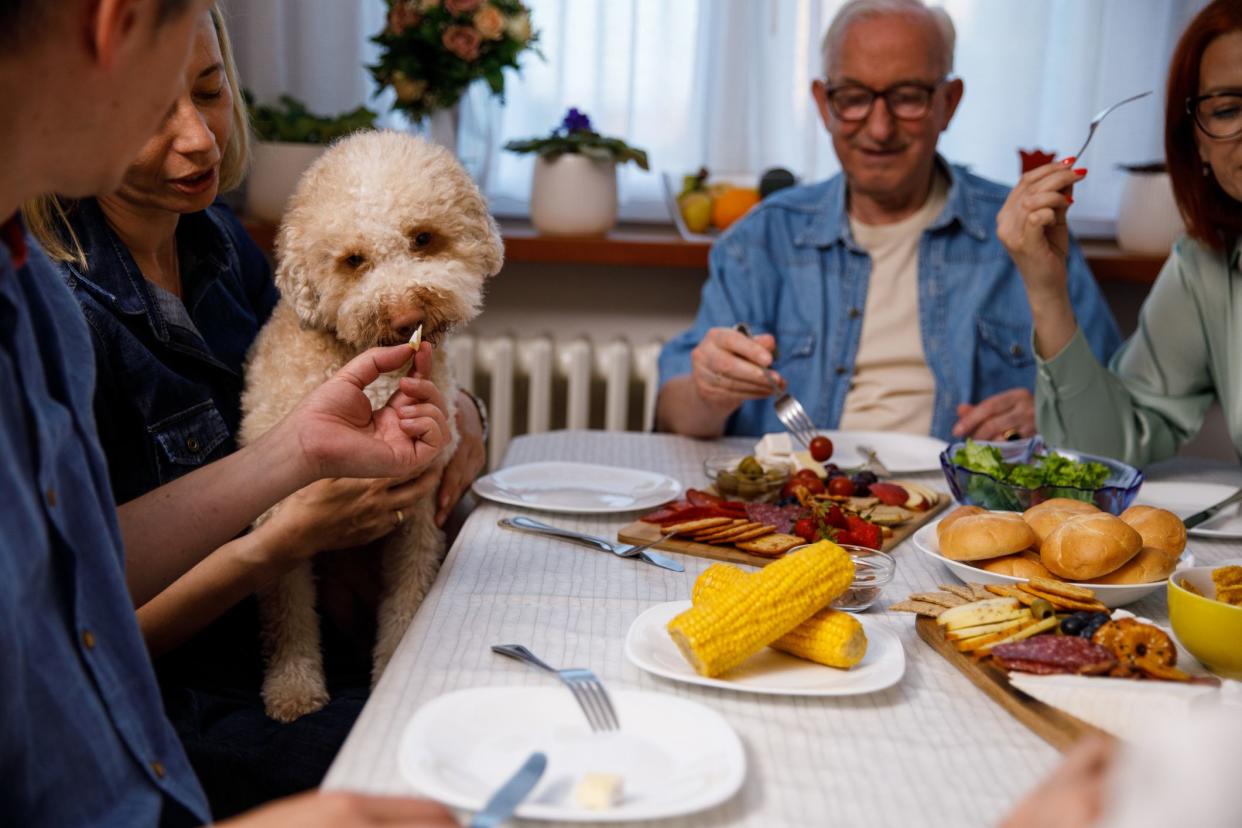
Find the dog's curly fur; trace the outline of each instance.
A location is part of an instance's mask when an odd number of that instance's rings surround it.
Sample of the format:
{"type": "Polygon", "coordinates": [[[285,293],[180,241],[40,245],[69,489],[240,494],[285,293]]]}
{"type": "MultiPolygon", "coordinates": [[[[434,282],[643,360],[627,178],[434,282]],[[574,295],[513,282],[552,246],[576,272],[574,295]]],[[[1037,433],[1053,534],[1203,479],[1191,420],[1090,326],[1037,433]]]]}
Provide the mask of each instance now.
{"type": "MultiPolygon", "coordinates": [[[[481,309],[484,280],[500,270],[504,253],[498,230],[478,189],[450,152],[413,136],[395,132],[363,132],[336,143],[306,172],[289,204],[276,239],[276,281],[282,297],[248,356],[240,444],[248,444],[276,424],[299,400],[367,347],[404,342],[421,321],[425,336],[438,345],[452,328],[475,317],[481,309]]],[[[261,595],[263,634],[268,661],[262,690],[266,708],[272,718],[289,722],[327,703],[311,564],[305,562],[261,595]]],[[[379,541],[384,583],[371,681],[377,681],[437,572],[443,552],[443,534],[434,526],[434,494],[426,496],[392,534],[379,541]]],[[[432,378],[448,403],[448,424],[454,424],[456,387],[442,349],[436,348],[432,378]]],[[[381,406],[394,390],[402,371],[383,377],[367,390],[373,406],[381,406]]],[[[454,427],[451,444],[439,462],[446,462],[459,439],[454,427]]]]}

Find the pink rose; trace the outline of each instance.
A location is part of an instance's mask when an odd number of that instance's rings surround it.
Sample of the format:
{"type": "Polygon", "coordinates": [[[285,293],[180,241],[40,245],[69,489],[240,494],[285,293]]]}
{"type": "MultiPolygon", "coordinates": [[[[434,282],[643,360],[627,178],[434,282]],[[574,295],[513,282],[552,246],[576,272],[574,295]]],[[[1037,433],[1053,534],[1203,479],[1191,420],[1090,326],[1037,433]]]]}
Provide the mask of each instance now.
{"type": "Polygon", "coordinates": [[[463,26],[455,25],[447,28],[442,35],[442,42],[446,49],[464,61],[474,61],[478,56],[482,38],[479,32],[473,26],[463,26]]]}
{"type": "Polygon", "coordinates": [[[388,27],[390,32],[395,35],[400,35],[407,29],[417,25],[421,20],[421,15],[416,0],[400,0],[392,5],[388,18],[388,27]]]}
{"type": "Polygon", "coordinates": [[[450,13],[456,15],[461,15],[470,13],[474,11],[482,4],[483,0],[444,0],[444,8],[450,13]]]}
{"type": "Polygon", "coordinates": [[[506,24],[503,14],[494,6],[486,4],[473,18],[474,26],[486,40],[500,40],[504,35],[506,24]]]}

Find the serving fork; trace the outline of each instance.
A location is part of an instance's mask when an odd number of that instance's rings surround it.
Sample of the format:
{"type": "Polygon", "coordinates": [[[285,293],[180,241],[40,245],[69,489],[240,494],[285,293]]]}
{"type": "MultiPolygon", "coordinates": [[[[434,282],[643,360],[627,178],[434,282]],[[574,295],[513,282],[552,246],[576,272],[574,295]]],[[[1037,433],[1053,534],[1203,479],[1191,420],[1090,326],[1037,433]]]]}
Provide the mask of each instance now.
{"type": "Polygon", "coordinates": [[[591,670],[580,668],[555,669],[540,659],[524,646],[516,644],[492,645],[492,652],[512,658],[557,675],[570,691],[581,708],[592,730],[596,732],[619,730],[619,721],[607,692],[598,678],[591,670]]]}
{"type": "Polygon", "coordinates": [[[657,539],[635,546],[622,546],[600,537],[553,526],[524,515],[500,519],[497,524],[502,527],[520,530],[571,541],[607,552],[623,558],[635,558],[671,571],[684,572],[684,566],[673,559],[653,551],[652,547],[672,537],[674,533],[669,533],[657,539]]]}
{"type": "Polygon", "coordinates": [[[1094,116],[1090,123],[1087,137],[1079,151],[1070,157],[1077,159],[1081,158],[1082,155],[1091,141],[1098,127],[1105,117],[1118,108],[1125,104],[1135,101],[1152,94],[1150,90],[1123,99],[1107,107],[1094,116]]]}
{"type": "MultiPolygon", "coordinates": [[[[762,369],[763,374],[768,383],[775,398],[774,405],[778,418],[786,428],[804,447],[809,449],[810,441],[815,437],[818,430],[800,402],[786,391],[782,392],[767,369],[762,369]]],[[[738,322],[733,329],[749,338],[754,338],[748,323],[738,322]]]]}

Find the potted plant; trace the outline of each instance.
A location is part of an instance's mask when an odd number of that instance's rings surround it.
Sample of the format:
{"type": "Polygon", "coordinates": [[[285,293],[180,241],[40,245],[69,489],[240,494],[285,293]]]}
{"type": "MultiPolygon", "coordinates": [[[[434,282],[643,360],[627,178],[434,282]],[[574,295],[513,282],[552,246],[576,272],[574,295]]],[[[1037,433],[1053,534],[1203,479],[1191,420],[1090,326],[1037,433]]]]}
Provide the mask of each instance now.
{"type": "Polygon", "coordinates": [[[1167,256],[1176,240],[1186,229],[1175,199],[1166,164],[1162,161],[1142,164],[1119,164],[1128,174],[1121,196],[1116,229],[1118,247],[1128,252],[1158,257],[1167,256]]]}
{"type": "Polygon", "coordinates": [[[376,115],[364,107],[334,116],[321,116],[310,112],[302,102],[288,95],[282,96],[276,105],[258,105],[248,90],[245,95],[249,107],[252,126],[258,140],[252,148],[252,165],[247,184],[246,212],[249,216],[273,223],[280,220],[287,202],[302,174],[331,141],[355,131],[372,128],[376,115]]]}
{"type": "Polygon", "coordinates": [[[456,106],[469,85],[481,79],[486,81],[493,94],[503,99],[505,84],[504,69],[519,69],[518,56],[537,41],[526,6],[518,0],[387,0],[389,11],[386,28],[371,40],[380,46],[379,61],[369,68],[380,87],[392,87],[396,96],[395,107],[417,123],[429,119],[430,138],[456,152],[456,106]]]}
{"type": "Polygon", "coordinates": [[[534,153],[538,156],[535,162],[530,203],[531,221],[540,232],[551,235],[599,235],[608,232],[616,223],[617,205],[616,168],[618,163],[632,162],[645,171],[649,169],[646,151],[629,146],[621,139],[602,136],[593,129],[589,117],[572,107],[559,125],[548,137],[510,141],[504,148],[519,154],[534,153]]]}

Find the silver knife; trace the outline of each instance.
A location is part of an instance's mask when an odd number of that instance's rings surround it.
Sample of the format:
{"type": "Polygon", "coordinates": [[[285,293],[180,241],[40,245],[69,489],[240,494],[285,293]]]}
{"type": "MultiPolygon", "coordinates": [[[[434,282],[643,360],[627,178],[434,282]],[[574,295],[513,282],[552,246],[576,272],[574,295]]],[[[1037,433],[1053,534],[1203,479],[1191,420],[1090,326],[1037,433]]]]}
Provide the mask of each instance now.
{"type": "Polygon", "coordinates": [[[1193,514],[1183,520],[1185,527],[1190,529],[1207,521],[1229,506],[1242,500],[1242,487],[1227,498],[1203,510],[1193,514]]]}
{"type": "MultiPolygon", "coordinates": [[[[498,526],[521,530],[570,541],[611,553],[620,557],[631,557],[630,551],[634,546],[620,546],[603,538],[553,526],[524,515],[498,520],[498,526]]],[[[676,572],[684,572],[684,566],[672,559],[650,550],[645,550],[632,556],[656,566],[676,572]]]]}
{"type": "Polygon", "coordinates": [[[519,805],[536,785],[546,769],[547,757],[543,752],[536,752],[531,754],[517,771],[489,799],[482,810],[475,815],[469,824],[470,828],[495,828],[508,820],[513,814],[519,805]]]}

